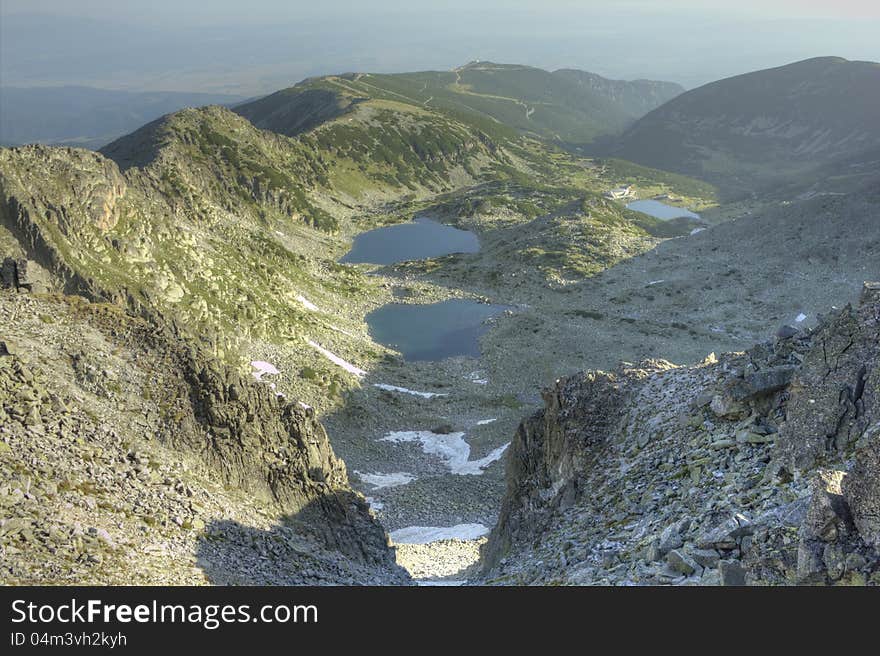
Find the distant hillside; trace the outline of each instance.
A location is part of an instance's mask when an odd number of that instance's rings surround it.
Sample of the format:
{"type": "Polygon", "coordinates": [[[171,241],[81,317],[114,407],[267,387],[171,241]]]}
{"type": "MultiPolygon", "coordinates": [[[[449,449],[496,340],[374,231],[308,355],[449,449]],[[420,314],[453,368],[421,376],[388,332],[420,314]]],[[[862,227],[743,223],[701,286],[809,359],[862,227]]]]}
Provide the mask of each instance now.
{"type": "Polygon", "coordinates": [[[607,98],[634,121],[639,118],[686,91],[680,84],[670,82],[647,80],[621,81],[608,79],[593,73],[575,69],[560,69],[553,73],[553,77],[566,80],[578,86],[585,95],[594,94],[607,98]]]}
{"type": "Polygon", "coordinates": [[[589,142],[599,136],[619,133],[645,113],[683,92],[683,88],[673,83],[640,80],[633,82],[609,80],[588,72],[573,70],[548,71],[526,66],[476,62],[451,71],[429,71],[389,75],[355,74],[311,79],[257,101],[240,106],[236,110],[259,127],[290,135],[346,110],[355,98],[381,98],[418,105],[481,124],[482,129],[491,130],[493,125],[562,142],[577,144],[589,142]]]}
{"type": "Polygon", "coordinates": [[[276,92],[252,102],[246,103],[234,108],[235,111],[246,118],[257,127],[289,136],[294,136],[311,129],[344,113],[356,103],[357,99],[343,95],[327,89],[302,89],[297,86],[276,92]]]}
{"type": "Polygon", "coordinates": [[[721,80],[688,92],[652,111],[625,132],[612,149],[615,156],[650,166],[701,177],[731,188],[754,188],[769,180],[809,174],[814,169],[842,157],[854,164],[861,151],[876,150],[880,142],[880,64],[827,57],[817,58],[721,80]]]}
{"type": "Polygon", "coordinates": [[[133,92],[76,86],[29,88],[3,87],[0,91],[0,143],[7,145],[34,143],[62,144],[96,149],[156,118],[183,108],[215,104],[231,104],[244,99],[236,96],[219,94],[173,92],[133,92]]]}

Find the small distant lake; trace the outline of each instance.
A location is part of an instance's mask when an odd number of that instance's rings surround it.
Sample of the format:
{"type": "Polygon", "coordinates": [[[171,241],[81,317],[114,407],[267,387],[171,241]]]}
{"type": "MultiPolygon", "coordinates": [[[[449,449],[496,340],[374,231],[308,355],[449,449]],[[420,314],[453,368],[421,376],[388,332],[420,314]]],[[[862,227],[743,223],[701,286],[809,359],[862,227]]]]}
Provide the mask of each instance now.
{"type": "Polygon", "coordinates": [[[339,261],[345,263],[367,263],[385,265],[404,261],[430,258],[455,253],[469,253],[478,252],[480,247],[477,237],[473,232],[448,226],[425,217],[417,217],[412,222],[375,229],[359,235],[355,238],[352,249],[339,261]]]}
{"type": "Polygon", "coordinates": [[[371,336],[375,341],[400,352],[406,361],[435,361],[454,356],[480,357],[479,339],[489,328],[484,322],[489,318],[504,312],[507,306],[486,304],[464,299],[452,299],[430,305],[388,304],[368,314],[366,318],[371,336]]]}
{"type": "Polygon", "coordinates": [[[681,217],[685,217],[699,219],[699,215],[686,209],[668,205],[656,200],[638,200],[625,205],[629,209],[641,212],[663,220],[668,220],[681,217]]]}

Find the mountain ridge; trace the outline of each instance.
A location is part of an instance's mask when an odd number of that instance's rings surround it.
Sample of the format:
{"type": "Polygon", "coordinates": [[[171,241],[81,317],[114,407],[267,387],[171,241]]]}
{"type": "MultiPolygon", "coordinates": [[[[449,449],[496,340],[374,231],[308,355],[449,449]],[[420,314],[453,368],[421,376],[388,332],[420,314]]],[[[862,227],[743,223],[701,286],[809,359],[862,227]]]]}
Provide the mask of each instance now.
{"type": "MultiPolygon", "coordinates": [[[[472,62],[449,71],[428,71],[393,74],[350,73],[341,75],[309,78],[292,87],[255,102],[236,107],[237,111],[258,123],[267,120],[262,110],[268,105],[289,115],[309,93],[318,89],[336,92],[339,101],[339,86],[333,84],[334,79],[345,80],[348,92],[367,96],[383,92],[389,97],[418,105],[431,106],[458,116],[463,112],[512,127],[522,132],[562,141],[582,142],[618,131],[650,109],[684,91],[678,84],[662,82],[610,80],[589,72],[566,69],[551,72],[532,66],[486,62],[472,62]],[[291,103],[289,110],[284,108],[284,99],[291,103]]],[[[274,130],[288,134],[289,129],[275,123],[274,130]]],[[[261,127],[273,127],[266,122],[261,127]]]]}
{"type": "Polygon", "coordinates": [[[880,143],[880,122],[876,110],[880,103],[880,64],[833,57],[819,57],[720,80],[689,91],[644,116],[608,147],[616,156],[643,164],[721,182],[732,188],[755,188],[763,176],[769,182],[783,177],[810,176],[812,170],[839,157],[873,149],[880,143]],[[849,99],[841,106],[840,98],[849,99]]]}

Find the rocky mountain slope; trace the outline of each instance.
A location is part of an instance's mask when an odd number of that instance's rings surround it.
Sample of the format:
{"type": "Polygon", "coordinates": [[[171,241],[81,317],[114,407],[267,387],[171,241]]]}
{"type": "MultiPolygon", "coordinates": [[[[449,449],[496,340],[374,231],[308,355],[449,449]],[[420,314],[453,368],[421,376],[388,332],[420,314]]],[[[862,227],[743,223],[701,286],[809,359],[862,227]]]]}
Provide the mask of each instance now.
{"type": "Polygon", "coordinates": [[[394,566],[384,533],[348,484],[344,466],[333,454],[321,425],[307,404],[283,401],[272,380],[254,381],[247,361],[268,357],[291,368],[285,393],[306,389],[311,406],[337,403],[344,386],[358,382],[325,356],[334,337],[364,352],[358,359],[378,358],[361,322],[365,309],[389,294],[376,282],[334,262],[346,246],[340,230],[351,231],[352,203],[368,206],[449,189],[473,180],[484,163],[505,161],[489,140],[459,124],[384,103],[367,104],[344,125],[328,122],[297,140],[259,130],[233,112],[217,107],[189,110],[163,118],[110,145],[103,154],[67,148],[27,147],[0,151],[0,243],[4,286],[23,293],[4,293],[4,384],[5,524],[4,576],[10,581],[123,582],[133,552],[155,553],[137,573],[138,582],[292,583],[315,582],[406,582],[406,576],[394,566]],[[71,490],[52,487],[54,477],[71,478],[71,490]],[[372,147],[373,138],[386,139],[387,152],[372,147]]]}
{"type": "Polygon", "coordinates": [[[878,551],[880,492],[877,371],[880,318],[880,285],[866,282],[858,305],[831,311],[809,332],[785,327],[775,337],[744,352],[709,357],[700,364],[680,367],[658,360],[622,365],[612,372],[590,371],[562,379],[544,393],[545,408],[519,425],[508,461],[508,486],[501,517],[484,550],[486,579],[495,583],[656,584],[782,584],[793,583],[880,584],[878,551]]]}
{"type": "Polygon", "coordinates": [[[626,117],[625,122],[634,121],[685,92],[685,88],[676,83],[651,80],[639,80],[625,81],[608,79],[593,73],[576,69],[558,69],[551,74],[555,77],[565,79],[573,83],[579,88],[604,97],[615,103],[626,117]]]}
{"type": "Polygon", "coordinates": [[[205,584],[404,583],[407,577],[396,567],[383,530],[371,516],[364,499],[349,487],[345,465],[337,459],[315,414],[223,364],[156,316],[134,317],[113,304],[91,303],[82,297],[30,293],[15,279],[0,292],[0,581],[5,584],[205,584]]]}
{"type": "Polygon", "coordinates": [[[853,158],[859,153],[876,149],[880,141],[880,121],[876,110],[880,103],[880,64],[826,57],[807,60],[776,68],[754,72],[710,83],[681,95],[646,115],[625,132],[611,149],[619,157],[661,169],[675,171],[718,182],[731,190],[753,189],[786,179],[809,177],[814,169],[842,157],[853,158]]]}
{"type": "MultiPolygon", "coordinates": [[[[542,401],[535,392],[557,378],[585,368],[613,369],[622,358],[632,362],[664,356],[677,363],[700,362],[708,352],[743,351],[784,323],[811,327],[828,307],[858,298],[863,280],[878,276],[877,190],[841,196],[817,197],[780,203],[684,237],[659,242],[642,254],[631,251],[609,267],[577,272],[577,260],[554,255],[566,239],[585,255],[594,247],[611,256],[622,247],[634,247],[614,225],[615,217],[575,203],[557,205],[558,197],[529,196],[538,206],[530,221],[522,215],[529,205],[501,200],[499,190],[487,186],[433,210],[445,220],[478,232],[482,252],[397,265],[393,272],[422,281],[466,289],[488,298],[516,302],[483,339],[480,364],[455,359],[438,363],[390,363],[380,369],[385,379],[393,379],[410,388],[448,394],[429,401],[397,395],[376,414],[366,388],[351,394],[341,413],[330,418],[333,433],[349,461],[370,463],[367,471],[406,471],[419,473],[416,482],[368,492],[386,503],[382,518],[392,530],[430,518],[434,521],[485,523],[503,494],[494,484],[500,468],[477,478],[424,476],[410,461],[392,461],[393,453],[368,438],[392,431],[429,429],[446,424],[466,434],[478,458],[510,439],[520,418],[542,401]],[[468,385],[468,374],[477,368],[486,385],[468,385]],[[545,250],[529,258],[519,251],[535,247],[545,250]],[[496,418],[491,424],[479,425],[486,418],[496,418]]],[[[615,479],[603,493],[609,494],[620,481],[615,479]]],[[[528,558],[528,548],[515,558],[528,558]]]]}
{"type": "Polygon", "coordinates": [[[613,369],[618,362],[662,358],[678,363],[702,360],[708,352],[741,351],[785,322],[793,322],[801,314],[806,325],[827,308],[857,298],[862,281],[880,277],[878,219],[880,196],[872,187],[853,194],[785,201],[682,237],[659,241],[641,236],[644,252],[638,253],[638,236],[627,242],[621,230],[612,230],[614,217],[593,211],[592,218],[582,214],[583,207],[564,206],[527,222],[514,219],[515,206],[500,204],[481,210],[480,194],[472,193],[477,211],[453,207],[449,220],[480,233],[484,252],[431,262],[431,266],[401,265],[406,271],[446,285],[459,284],[492,299],[517,299],[518,309],[484,338],[484,349],[497,354],[498,377],[513,378],[537,390],[554,379],[587,368],[613,369]],[[576,255],[588,254],[592,247],[621,258],[590,270],[579,267],[576,255]],[[542,235],[530,233],[530,227],[555,225],[561,226],[542,235]],[[559,247],[567,241],[579,247],[571,256],[559,247]],[[517,352],[513,362],[505,364],[504,351],[517,352]]]}

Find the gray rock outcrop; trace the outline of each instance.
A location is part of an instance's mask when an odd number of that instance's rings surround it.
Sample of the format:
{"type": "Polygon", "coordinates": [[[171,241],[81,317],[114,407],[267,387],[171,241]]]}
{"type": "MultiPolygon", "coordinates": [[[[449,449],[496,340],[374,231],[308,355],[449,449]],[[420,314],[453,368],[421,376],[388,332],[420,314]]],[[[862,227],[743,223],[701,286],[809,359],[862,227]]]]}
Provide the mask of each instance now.
{"type": "Polygon", "coordinates": [[[782,336],[741,353],[728,354],[685,368],[658,361],[622,366],[612,373],[586,372],[559,381],[545,393],[545,409],[521,423],[510,451],[507,492],[499,521],[483,551],[485,581],[499,583],[704,584],[880,584],[880,378],[877,373],[880,344],[880,285],[866,282],[859,305],[832,311],[813,330],[782,336]]]}

